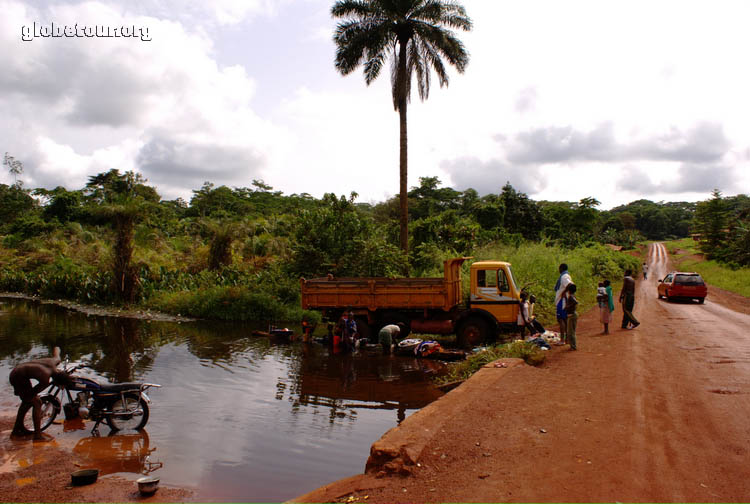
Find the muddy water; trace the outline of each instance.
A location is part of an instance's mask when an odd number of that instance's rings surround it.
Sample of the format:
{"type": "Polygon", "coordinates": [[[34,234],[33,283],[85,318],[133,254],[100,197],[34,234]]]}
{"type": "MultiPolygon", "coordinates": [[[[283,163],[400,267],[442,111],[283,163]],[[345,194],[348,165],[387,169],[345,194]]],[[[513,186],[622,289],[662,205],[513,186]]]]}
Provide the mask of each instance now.
{"type": "MultiPolygon", "coordinates": [[[[90,364],[89,376],[113,382],[144,381],[163,385],[152,392],[151,416],[144,432],[108,436],[109,427],[103,427],[99,438],[90,435],[92,424],[78,420],[55,424],[49,430],[59,445],[67,446],[89,466],[100,468],[103,474],[113,474],[132,479],[146,473],[161,477],[161,483],[193,488],[201,501],[281,501],[308,491],[333,480],[363,471],[370,445],[403,418],[441,395],[430,385],[430,378],[444,369],[436,362],[373,354],[337,355],[324,345],[282,344],[252,335],[251,326],[200,322],[183,324],[88,316],[50,305],[7,298],[0,301],[0,413],[13,414],[18,403],[6,378],[18,362],[46,355],[56,345],[73,360],[90,364]]],[[[20,460],[3,463],[5,470],[32,461],[20,460]]]]}

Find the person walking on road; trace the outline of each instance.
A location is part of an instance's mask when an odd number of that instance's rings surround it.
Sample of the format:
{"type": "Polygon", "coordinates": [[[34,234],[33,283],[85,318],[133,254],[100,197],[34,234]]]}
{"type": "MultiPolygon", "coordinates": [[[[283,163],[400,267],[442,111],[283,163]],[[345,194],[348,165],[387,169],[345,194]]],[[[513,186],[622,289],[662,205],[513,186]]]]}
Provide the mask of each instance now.
{"type": "Polygon", "coordinates": [[[643,279],[646,280],[647,278],[648,269],[648,265],[645,261],[642,265],[642,267],[643,279]]]}
{"type": "Polygon", "coordinates": [[[597,297],[600,313],[600,321],[604,326],[603,334],[609,334],[608,327],[612,320],[612,314],[615,308],[611,286],[611,282],[606,278],[602,283],[604,293],[599,292],[597,297]]]}
{"type": "Polygon", "coordinates": [[[632,313],[634,307],[635,291],[635,281],[632,275],[632,270],[626,270],[622,288],[619,296],[619,300],[622,305],[623,310],[622,329],[634,329],[640,324],[632,313]]]}
{"type": "Polygon", "coordinates": [[[568,284],[572,283],[572,279],[568,271],[568,266],[565,262],[559,265],[559,271],[560,275],[554,287],[555,293],[555,302],[557,319],[560,331],[560,342],[557,344],[564,345],[567,341],[567,316],[564,305],[565,301],[565,294],[568,284]]]}

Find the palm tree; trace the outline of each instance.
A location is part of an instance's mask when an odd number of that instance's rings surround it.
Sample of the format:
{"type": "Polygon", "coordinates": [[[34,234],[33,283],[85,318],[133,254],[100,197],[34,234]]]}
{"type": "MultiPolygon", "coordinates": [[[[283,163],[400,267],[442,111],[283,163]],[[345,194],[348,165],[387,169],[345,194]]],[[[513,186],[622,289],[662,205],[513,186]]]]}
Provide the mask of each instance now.
{"type": "Polygon", "coordinates": [[[331,12],[333,17],[343,19],[337,26],[334,38],[337,48],[335,66],[345,76],[363,64],[365,80],[368,85],[377,78],[386,60],[391,56],[391,80],[394,109],[399,112],[400,128],[400,244],[403,251],[408,253],[407,138],[407,104],[410,100],[412,76],[415,74],[420,100],[428,98],[432,69],[437,76],[441,87],[448,84],[449,80],[443,60],[444,58],[462,74],[468,62],[469,56],[461,41],[456,38],[452,29],[471,30],[472,24],[463,6],[447,0],[339,0],[334,5],[331,12]]]}

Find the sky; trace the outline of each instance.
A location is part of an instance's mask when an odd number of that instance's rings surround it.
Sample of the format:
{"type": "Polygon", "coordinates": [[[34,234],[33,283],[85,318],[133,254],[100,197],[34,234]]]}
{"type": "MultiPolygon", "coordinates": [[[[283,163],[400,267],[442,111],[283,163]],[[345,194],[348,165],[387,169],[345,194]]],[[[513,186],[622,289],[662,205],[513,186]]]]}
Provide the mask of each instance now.
{"type": "MultiPolygon", "coordinates": [[[[247,188],[257,179],[286,194],[359,193],[358,201],[376,203],[398,194],[398,115],[393,109],[388,68],[368,87],[360,70],[344,77],[335,69],[334,21],[329,0],[131,0],[126,2],[61,0],[34,1],[0,0],[0,150],[23,162],[23,186],[82,188],[90,176],[112,169],[139,171],[164,199],[189,198],[205,183],[247,188]]],[[[481,195],[500,192],[506,181],[535,200],[574,201],[594,196],[604,210],[639,199],[658,201],[702,201],[717,187],[726,196],[750,193],[750,69],[748,64],[750,1],[463,0],[474,30],[458,34],[471,56],[464,75],[451,70],[449,87],[434,85],[423,103],[415,92],[408,110],[409,138],[409,187],[419,185],[419,178],[437,176],[444,185],[460,190],[474,188],[481,195]]],[[[14,183],[12,175],[3,168],[0,183],[14,183]]]]}

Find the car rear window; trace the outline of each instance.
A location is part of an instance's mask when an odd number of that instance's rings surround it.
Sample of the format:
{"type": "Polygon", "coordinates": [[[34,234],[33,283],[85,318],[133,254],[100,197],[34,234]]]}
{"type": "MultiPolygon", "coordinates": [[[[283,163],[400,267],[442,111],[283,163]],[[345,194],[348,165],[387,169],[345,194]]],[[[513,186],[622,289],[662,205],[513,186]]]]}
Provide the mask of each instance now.
{"type": "Polygon", "coordinates": [[[674,284],[687,285],[704,285],[704,282],[700,275],[696,274],[689,275],[679,274],[675,276],[674,284]]]}

